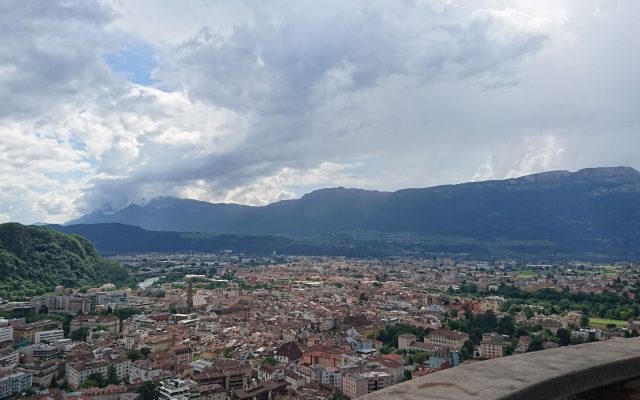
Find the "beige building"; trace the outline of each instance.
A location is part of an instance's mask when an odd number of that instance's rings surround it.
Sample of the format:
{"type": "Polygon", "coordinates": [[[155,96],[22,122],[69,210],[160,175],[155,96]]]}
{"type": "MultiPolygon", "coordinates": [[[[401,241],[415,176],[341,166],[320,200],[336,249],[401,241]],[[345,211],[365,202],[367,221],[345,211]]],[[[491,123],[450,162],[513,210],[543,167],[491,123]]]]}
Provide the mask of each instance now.
{"type": "Polygon", "coordinates": [[[168,350],[171,346],[172,342],[172,337],[167,334],[163,334],[161,335],[150,335],[144,338],[138,345],[140,349],[145,347],[151,349],[152,352],[156,352],[164,350],[168,350]]]}
{"type": "Polygon", "coordinates": [[[75,390],[92,374],[97,373],[101,374],[106,379],[108,376],[109,365],[115,368],[118,379],[123,380],[128,377],[130,364],[130,360],[124,356],[114,359],[97,360],[85,362],[67,363],[66,366],[66,375],[67,381],[70,387],[75,390]]]}
{"type": "Polygon", "coordinates": [[[28,324],[18,324],[13,326],[14,337],[17,339],[21,338],[29,341],[33,343],[35,340],[35,335],[40,332],[43,332],[53,330],[62,330],[62,322],[58,321],[50,320],[43,320],[28,324]]]}
{"type": "Polygon", "coordinates": [[[83,315],[78,315],[71,320],[70,331],[72,332],[82,328],[87,328],[91,331],[95,329],[104,329],[112,334],[119,334],[119,319],[115,316],[109,315],[105,316],[83,315]]]}
{"type": "Polygon", "coordinates": [[[344,376],[342,380],[342,390],[345,395],[352,399],[354,399],[367,394],[387,387],[393,385],[393,378],[389,373],[378,371],[368,371],[344,376]]]}
{"type": "Polygon", "coordinates": [[[504,351],[507,344],[507,338],[504,336],[493,332],[489,333],[484,333],[483,338],[479,346],[481,358],[490,359],[502,357],[504,356],[504,351]]]}
{"type": "Polygon", "coordinates": [[[403,334],[398,336],[398,348],[401,350],[405,349],[411,346],[411,344],[417,340],[416,336],[412,334],[403,334]]]}
{"type": "Polygon", "coordinates": [[[425,343],[431,343],[449,347],[455,350],[460,350],[463,346],[466,341],[469,340],[469,335],[466,333],[458,331],[454,331],[447,329],[438,329],[431,332],[423,338],[425,343]]]}

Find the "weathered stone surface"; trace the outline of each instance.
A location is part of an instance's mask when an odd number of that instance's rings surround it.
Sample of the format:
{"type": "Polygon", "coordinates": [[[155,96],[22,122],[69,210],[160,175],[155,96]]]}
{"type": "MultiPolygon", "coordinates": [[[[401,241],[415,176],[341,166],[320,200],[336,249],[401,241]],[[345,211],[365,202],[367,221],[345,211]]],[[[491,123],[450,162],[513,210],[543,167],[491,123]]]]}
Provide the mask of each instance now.
{"type": "Polygon", "coordinates": [[[473,363],[442,371],[425,377],[419,378],[375,392],[361,398],[366,400],[389,399],[415,400],[419,399],[460,400],[528,400],[532,399],[563,400],[570,396],[615,383],[640,377],[640,337],[631,339],[614,339],[606,341],[572,346],[473,363]]]}

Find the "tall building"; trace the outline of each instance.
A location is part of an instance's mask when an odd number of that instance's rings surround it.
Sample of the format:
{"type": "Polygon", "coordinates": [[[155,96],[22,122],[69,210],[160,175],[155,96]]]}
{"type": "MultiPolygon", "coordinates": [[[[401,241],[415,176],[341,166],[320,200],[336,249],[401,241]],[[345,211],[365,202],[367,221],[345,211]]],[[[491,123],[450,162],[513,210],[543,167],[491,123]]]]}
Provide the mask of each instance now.
{"type": "Polygon", "coordinates": [[[344,376],[342,380],[342,390],[344,394],[352,399],[354,399],[364,395],[387,387],[393,385],[393,377],[388,373],[380,371],[368,371],[344,376]]]}
{"type": "Polygon", "coordinates": [[[480,344],[480,357],[488,359],[503,357],[505,348],[507,346],[508,336],[505,339],[505,336],[494,332],[489,333],[484,333],[483,338],[480,344]]]}
{"type": "Polygon", "coordinates": [[[53,343],[56,341],[64,338],[64,330],[51,330],[45,331],[37,332],[34,337],[35,344],[43,342],[53,343]]]}
{"type": "Polygon", "coordinates": [[[72,389],[76,389],[92,374],[96,373],[100,374],[106,379],[108,376],[108,370],[110,366],[114,366],[118,380],[123,380],[128,377],[130,364],[130,360],[123,356],[115,359],[96,360],[86,362],[66,363],[66,370],[67,382],[72,389]]]}
{"type": "Polygon", "coordinates": [[[8,320],[4,319],[0,319],[0,343],[13,340],[13,326],[10,325],[8,320]]]}
{"type": "Polygon", "coordinates": [[[32,386],[32,374],[28,372],[9,370],[0,371],[0,399],[8,399],[22,393],[32,386]]]}

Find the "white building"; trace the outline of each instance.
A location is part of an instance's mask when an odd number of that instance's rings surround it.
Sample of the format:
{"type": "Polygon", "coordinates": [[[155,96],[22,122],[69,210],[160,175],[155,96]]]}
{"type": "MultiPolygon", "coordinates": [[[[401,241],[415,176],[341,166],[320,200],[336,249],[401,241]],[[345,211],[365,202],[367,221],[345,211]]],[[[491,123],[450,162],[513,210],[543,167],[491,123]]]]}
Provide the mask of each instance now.
{"type": "Polygon", "coordinates": [[[324,385],[331,386],[342,390],[342,375],[341,371],[337,368],[333,367],[327,367],[322,370],[321,377],[321,383],[324,385]]]}
{"type": "Polygon", "coordinates": [[[50,330],[48,331],[36,332],[34,338],[34,342],[37,343],[45,342],[50,343],[55,343],[56,341],[64,338],[64,330],[50,330]]]}
{"type": "Polygon", "coordinates": [[[6,399],[22,393],[32,386],[32,374],[27,372],[8,370],[6,371],[0,371],[0,399],[6,399]]]}
{"type": "Polygon", "coordinates": [[[13,326],[10,325],[8,320],[3,318],[0,318],[0,343],[5,341],[9,341],[13,340],[13,326]]]}
{"type": "Polygon", "coordinates": [[[132,363],[129,368],[129,379],[131,382],[140,381],[149,381],[158,376],[162,373],[162,369],[154,363],[148,360],[139,360],[132,363]]]}
{"type": "Polygon", "coordinates": [[[162,380],[159,390],[160,395],[159,398],[165,400],[171,400],[176,398],[199,399],[199,394],[197,391],[197,383],[191,380],[172,379],[162,380]]]}
{"type": "Polygon", "coordinates": [[[96,360],[87,362],[67,363],[66,366],[66,375],[69,386],[73,389],[77,389],[91,374],[98,373],[102,375],[106,379],[108,376],[108,370],[110,366],[114,366],[118,380],[123,380],[128,377],[131,361],[125,357],[120,357],[115,359],[96,360]]]}

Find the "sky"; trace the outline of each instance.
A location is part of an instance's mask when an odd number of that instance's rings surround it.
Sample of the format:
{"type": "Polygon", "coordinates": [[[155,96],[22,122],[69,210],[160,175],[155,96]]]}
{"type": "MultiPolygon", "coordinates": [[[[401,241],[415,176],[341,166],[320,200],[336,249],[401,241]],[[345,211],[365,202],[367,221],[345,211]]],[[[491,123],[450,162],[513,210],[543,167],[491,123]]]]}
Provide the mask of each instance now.
{"type": "Polygon", "coordinates": [[[459,0],[213,1],[197,0],[5,0],[0,7],[0,222],[63,222],[95,210],[115,210],[162,196],[258,205],[296,197],[319,188],[340,186],[385,190],[515,177],[550,170],[622,165],[640,168],[640,0],[459,0]]]}

